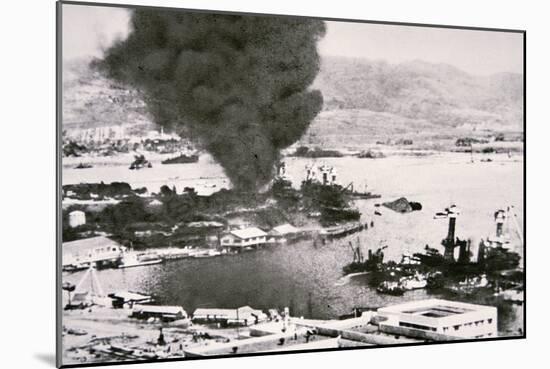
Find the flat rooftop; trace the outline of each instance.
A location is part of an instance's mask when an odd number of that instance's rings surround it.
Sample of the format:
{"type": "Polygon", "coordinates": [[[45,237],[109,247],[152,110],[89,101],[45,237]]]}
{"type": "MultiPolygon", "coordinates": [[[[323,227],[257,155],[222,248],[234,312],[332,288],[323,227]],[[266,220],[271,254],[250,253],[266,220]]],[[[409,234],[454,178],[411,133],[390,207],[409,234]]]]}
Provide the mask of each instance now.
{"type": "Polygon", "coordinates": [[[444,305],[436,305],[428,308],[423,307],[404,311],[401,312],[405,314],[420,315],[430,317],[438,318],[461,314],[472,311],[474,310],[469,309],[444,305]]]}
{"type": "Polygon", "coordinates": [[[78,253],[87,252],[94,249],[102,247],[106,249],[112,247],[120,247],[120,244],[104,236],[97,236],[89,238],[81,239],[67,242],[63,242],[62,247],[63,255],[70,254],[78,253]]]}
{"type": "Polygon", "coordinates": [[[429,299],[425,300],[413,301],[401,304],[393,305],[377,309],[379,313],[383,313],[404,314],[414,316],[421,316],[431,318],[442,318],[475,312],[494,310],[495,308],[491,306],[480,305],[461,302],[438,299],[429,299]]]}

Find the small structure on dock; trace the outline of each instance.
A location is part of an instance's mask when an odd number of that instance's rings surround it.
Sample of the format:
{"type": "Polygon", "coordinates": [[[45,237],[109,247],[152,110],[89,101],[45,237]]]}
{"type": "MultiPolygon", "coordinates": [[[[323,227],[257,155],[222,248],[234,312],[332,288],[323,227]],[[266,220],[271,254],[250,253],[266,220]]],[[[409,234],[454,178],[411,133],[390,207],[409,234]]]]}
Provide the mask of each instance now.
{"type": "Polygon", "coordinates": [[[324,241],[339,238],[344,237],[351,234],[356,233],[368,228],[368,224],[359,222],[352,222],[336,226],[324,228],[321,229],[319,233],[320,236],[324,241]]]}
{"type": "Polygon", "coordinates": [[[127,291],[120,291],[118,292],[112,293],[108,295],[112,300],[112,304],[113,308],[133,307],[134,305],[151,303],[154,300],[151,296],[133,292],[127,291]]]}
{"type": "Polygon", "coordinates": [[[192,317],[193,323],[202,323],[206,324],[211,323],[219,323],[225,326],[235,325],[240,326],[246,326],[259,323],[267,320],[267,315],[260,310],[254,309],[249,306],[244,306],[236,309],[199,308],[194,311],[192,317]]]}
{"type": "Polygon", "coordinates": [[[269,233],[268,231],[267,241],[271,243],[284,243],[291,239],[295,237],[300,233],[299,229],[290,224],[287,223],[273,228],[269,233]]]}
{"type": "Polygon", "coordinates": [[[133,307],[130,317],[141,319],[157,318],[165,322],[168,322],[187,318],[187,314],[184,309],[180,306],[171,306],[149,305],[144,305],[138,304],[133,307]]]}
{"type": "Polygon", "coordinates": [[[434,340],[445,340],[449,337],[470,338],[480,338],[495,337],[497,333],[497,307],[472,304],[438,299],[426,299],[428,300],[415,301],[377,309],[378,315],[387,319],[380,323],[380,330],[387,333],[434,340]]]}
{"type": "Polygon", "coordinates": [[[256,227],[248,227],[250,228],[239,229],[233,230],[221,237],[221,247],[241,249],[249,247],[257,247],[265,244],[267,240],[267,233],[256,227]]]}

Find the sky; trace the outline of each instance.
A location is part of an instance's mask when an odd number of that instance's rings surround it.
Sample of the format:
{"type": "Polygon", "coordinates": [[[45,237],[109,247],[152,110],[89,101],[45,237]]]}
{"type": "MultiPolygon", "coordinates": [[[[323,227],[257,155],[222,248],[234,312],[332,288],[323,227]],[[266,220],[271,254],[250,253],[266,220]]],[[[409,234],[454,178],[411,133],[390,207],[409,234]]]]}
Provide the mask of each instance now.
{"type": "MultiPolygon", "coordinates": [[[[365,23],[339,22],[327,22],[327,33],[318,46],[321,56],[340,56],[362,58],[374,60],[385,60],[392,64],[416,60],[422,60],[427,62],[451,64],[469,73],[477,75],[489,75],[495,73],[506,72],[523,73],[523,37],[521,33],[451,29],[365,23]]],[[[120,8],[76,5],[64,4],[63,9],[63,54],[64,60],[93,56],[100,57],[103,50],[117,39],[125,37],[129,31],[129,11],[120,8]]]]}

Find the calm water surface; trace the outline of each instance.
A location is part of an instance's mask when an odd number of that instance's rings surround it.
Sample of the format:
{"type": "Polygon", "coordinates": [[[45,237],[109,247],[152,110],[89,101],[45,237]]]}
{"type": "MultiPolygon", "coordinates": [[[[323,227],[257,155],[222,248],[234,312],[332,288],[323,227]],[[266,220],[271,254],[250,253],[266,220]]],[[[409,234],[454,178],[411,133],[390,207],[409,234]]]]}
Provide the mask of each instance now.
{"type": "MultiPolygon", "coordinates": [[[[494,232],[493,214],[496,209],[511,205],[515,206],[519,227],[523,230],[523,170],[522,157],[508,158],[503,155],[494,157],[494,162],[469,164],[470,155],[442,154],[424,158],[410,157],[394,157],[378,160],[350,158],[327,159],[320,161],[335,166],[338,170],[340,182],[346,184],[352,182],[361,189],[366,182],[370,190],[384,196],[381,200],[358,201],[364,220],[376,222],[374,228],[329,244],[316,247],[310,242],[268,248],[233,256],[172,261],[164,264],[117,270],[99,270],[98,276],[106,292],[126,289],[155,294],[162,303],[182,305],[189,313],[198,307],[224,307],[231,308],[247,305],[262,309],[289,306],[294,315],[316,318],[332,318],[348,313],[355,307],[377,307],[414,299],[431,297],[423,290],[411,291],[400,297],[380,295],[366,286],[368,276],[362,275],[347,279],[342,277],[342,267],[352,259],[352,252],[347,242],[360,240],[365,255],[367,249],[387,245],[386,254],[388,259],[399,259],[403,251],[420,252],[426,244],[437,248],[446,234],[447,220],[433,220],[434,213],[453,203],[458,204],[462,212],[457,222],[457,236],[472,239],[475,253],[478,240],[494,232]],[[423,211],[400,215],[381,207],[382,216],[374,216],[374,204],[379,201],[392,200],[402,196],[422,203],[423,211]]],[[[211,182],[200,177],[215,176],[220,187],[227,183],[221,169],[213,162],[201,158],[201,165],[188,165],[154,166],[153,170],[130,171],[124,166],[107,166],[84,170],[64,169],[64,183],[126,181],[133,185],[146,186],[152,191],[157,191],[161,184],[175,185],[179,189],[188,184],[211,182]]],[[[501,330],[515,330],[522,325],[522,307],[499,308],[499,326],[501,330]]],[[[288,171],[297,185],[303,178],[303,168],[309,160],[293,158],[287,160],[288,171]]],[[[511,224],[510,231],[520,253],[522,249],[515,231],[516,227],[511,224]]],[[[83,273],[65,275],[64,280],[77,282],[83,273]]]]}

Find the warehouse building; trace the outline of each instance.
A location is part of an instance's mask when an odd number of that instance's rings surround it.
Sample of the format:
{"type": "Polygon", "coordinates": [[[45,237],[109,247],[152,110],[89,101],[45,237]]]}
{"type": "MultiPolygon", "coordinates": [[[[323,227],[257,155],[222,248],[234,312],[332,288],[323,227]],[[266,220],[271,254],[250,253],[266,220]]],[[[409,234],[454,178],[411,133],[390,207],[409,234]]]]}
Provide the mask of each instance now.
{"type": "Polygon", "coordinates": [[[258,228],[254,227],[249,227],[251,228],[237,229],[232,231],[228,233],[221,238],[221,246],[223,247],[240,249],[250,247],[257,247],[265,244],[266,242],[267,233],[258,228]]]}
{"type": "Polygon", "coordinates": [[[429,300],[414,301],[377,309],[378,315],[386,319],[380,323],[380,330],[394,334],[437,340],[444,340],[447,336],[459,338],[482,338],[495,337],[497,333],[497,308],[493,307],[438,299],[427,299],[429,300]]]}

